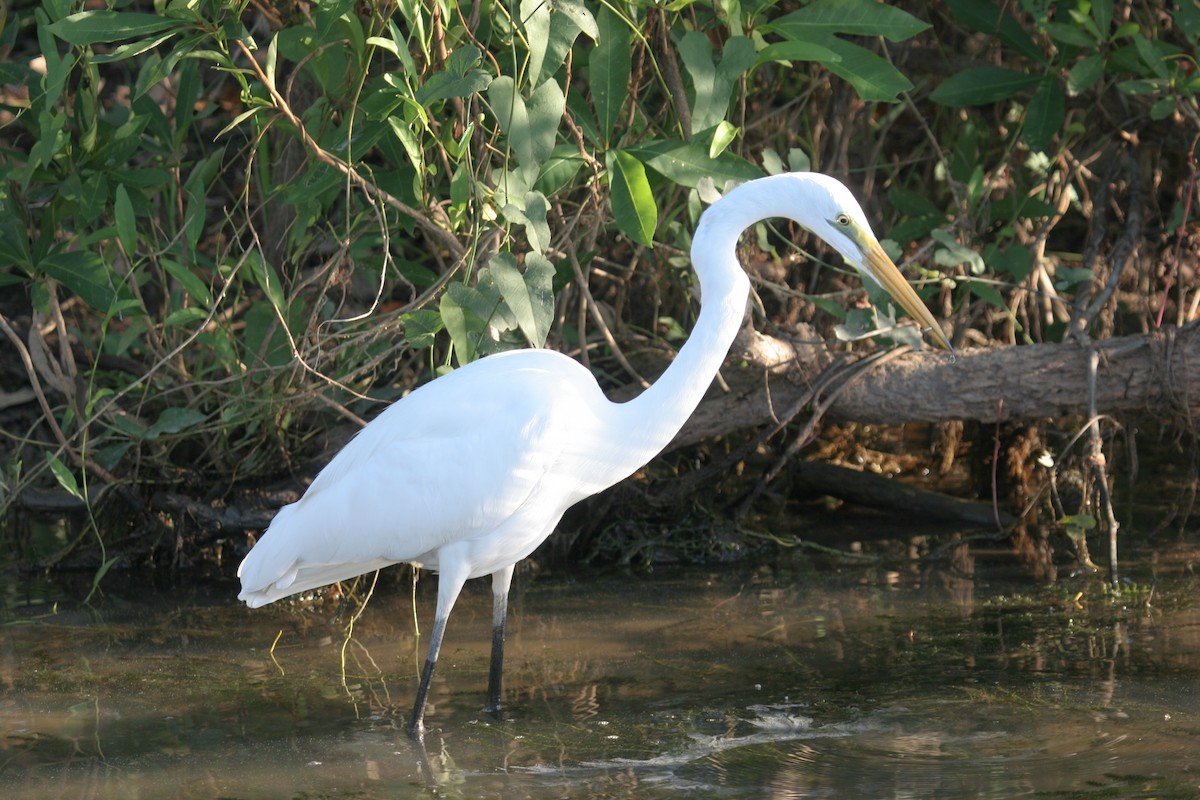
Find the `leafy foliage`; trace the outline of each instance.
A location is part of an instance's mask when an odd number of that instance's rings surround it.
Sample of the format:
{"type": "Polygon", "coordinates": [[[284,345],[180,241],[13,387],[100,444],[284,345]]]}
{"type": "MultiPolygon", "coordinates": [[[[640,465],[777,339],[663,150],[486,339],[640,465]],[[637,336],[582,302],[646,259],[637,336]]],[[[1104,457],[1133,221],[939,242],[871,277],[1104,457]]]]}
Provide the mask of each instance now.
{"type": "MultiPolygon", "coordinates": [[[[1188,3],[1169,13],[1095,0],[1064,4],[951,0],[943,5],[832,0],[786,4],[565,0],[474,4],[317,2],[308,7],[183,0],[84,9],[63,0],[11,9],[0,42],[5,51],[0,207],[0,324],[15,353],[5,380],[32,388],[42,419],[4,444],[3,504],[32,482],[51,481],[83,497],[89,481],[212,486],[216,495],[238,479],[273,476],[333,414],[358,415],[440,370],[507,348],[554,346],[586,354],[611,381],[624,380],[614,343],[684,325],[692,312],[687,273],[678,260],[703,202],[729,185],[784,168],[827,170],[886,198],[890,235],[899,250],[932,249],[923,292],[963,329],[1012,341],[1054,338],[1069,330],[1074,303],[1103,278],[1085,261],[1094,161],[1142,133],[1169,140],[1160,169],[1186,183],[1197,133],[1195,56],[1200,16],[1188,3]]],[[[831,296],[846,290],[837,271],[796,270],[791,276],[814,302],[797,312],[792,293],[765,272],[755,276],[768,311],[793,320],[845,305],[831,296]]],[[[1190,217],[1189,195],[1177,191],[1159,229],[1182,232],[1190,217]]],[[[780,244],[760,231],[765,250],[780,244]]]]}

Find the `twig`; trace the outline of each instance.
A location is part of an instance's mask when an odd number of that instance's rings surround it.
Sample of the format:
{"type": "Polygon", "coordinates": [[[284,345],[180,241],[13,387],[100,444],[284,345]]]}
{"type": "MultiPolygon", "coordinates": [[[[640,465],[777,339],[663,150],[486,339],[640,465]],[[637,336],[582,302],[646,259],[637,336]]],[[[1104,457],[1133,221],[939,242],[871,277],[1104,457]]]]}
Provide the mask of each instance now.
{"type": "Polygon", "coordinates": [[[999,505],[998,482],[998,467],[1000,459],[1001,442],[1000,433],[1000,428],[1003,415],[1003,397],[1000,397],[997,404],[991,476],[992,502],[994,517],[997,529],[1002,531],[1004,527],[1001,523],[999,505]]]}
{"type": "Polygon", "coordinates": [[[819,396],[825,385],[846,375],[844,381],[831,390],[815,407],[808,421],[768,471],[738,505],[736,517],[743,517],[757,498],[804,446],[811,442],[817,426],[824,418],[826,412],[842,393],[866,374],[872,368],[880,366],[912,349],[906,346],[876,353],[841,370],[827,370],[828,379],[819,383],[802,398],[803,402],[794,404],[768,435],[772,435],[782,429],[810,399],[819,396]]]}
{"type": "Polygon", "coordinates": [[[1108,534],[1109,580],[1114,588],[1118,586],[1118,563],[1117,542],[1119,525],[1113,510],[1111,496],[1108,487],[1106,464],[1099,428],[1099,418],[1096,406],[1096,378],[1100,357],[1099,349],[1093,348],[1089,354],[1088,367],[1088,405],[1090,420],[1088,431],[1088,443],[1085,460],[1095,479],[1108,534]]]}
{"type": "MultiPolygon", "coordinates": [[[[1127,197],[1128,209],[1125,228],[1109,253],[1110,274],[1103,288],[1088,302],[1090,285],[1081,286],[1076,301],[1071,327],[1071,336],[1082,343],[1088,329],[1099,312],[1104,308],[1115,291],[1120,278],[1140,239],[1142,226],[1142,196],[1139,165],[1135,156],[1129,155],[1127,159],[1129,172],[1127,197]]],[[[1086,259],[1084,265],[1090,267],[1090,259],[1086,259]]],[[[1097,235],[1093,232],[1093,242],[1097,235]]]]}
{"type": "Polygon", "coordinates": [[[412,219],[423,232],[442,246],[456,259],[461,259],[465,254],[465,249],[458,239],[419,210],[403,202],[365,178],[351,165],[325,150],[309,135],[302,122],[292,110],[244,42],[239,39],[236,43],[246,57],[255,73],[271,96],[275,109],[282,113],[295,128],[303,143],[319,160],[343,173],[369,195],[381,200],[412,219]]]}

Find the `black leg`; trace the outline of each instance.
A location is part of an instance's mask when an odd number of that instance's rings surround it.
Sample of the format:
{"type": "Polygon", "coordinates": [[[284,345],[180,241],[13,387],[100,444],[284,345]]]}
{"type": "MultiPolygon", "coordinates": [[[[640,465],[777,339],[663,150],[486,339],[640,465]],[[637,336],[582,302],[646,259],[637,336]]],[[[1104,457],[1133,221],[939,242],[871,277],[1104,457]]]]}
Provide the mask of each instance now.
{"type": "Polygon", "coordinates": [[[443,564],[443,570],[439,576],[437,607],[426,660],[422,672],[411,719],[407,728],[408,734],[416,740],[423,736],[425,708],[432,678],[438,658],[448,617],[467,578],[468,569],[465,563],[460,561],[456,562],[447,559],[443,564]]]}
{"type": "Polygon", "coordinates": [[[501,701],[506,619],[507,615],[508,594],[514,567],[510,566],[493,574],[493,612],[492,645],[486,711],[498,717],[501,715],[502,707],[501,701]]]}
{"type": "Polygon", "coordinates": [[[419,738],[423,733],[424,729],[423,722],[426,702],[432,677],[435,669],[447,618],[436,619],[432,631],[429,649],[422,673],[411,718],[407,730],[409,735],[414,738],[419,738]]]}

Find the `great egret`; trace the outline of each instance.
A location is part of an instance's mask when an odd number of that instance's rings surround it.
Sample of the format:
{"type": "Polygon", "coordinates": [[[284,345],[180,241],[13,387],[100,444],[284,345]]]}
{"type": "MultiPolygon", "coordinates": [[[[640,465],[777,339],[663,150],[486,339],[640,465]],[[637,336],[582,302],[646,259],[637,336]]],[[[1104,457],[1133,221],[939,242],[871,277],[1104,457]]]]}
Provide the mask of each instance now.
{"type": "Polygon", "coordinates": [[[487,708],[499,711],[507,599],[514,566],[544,541],[570,506],[621,481],[658,454],[675,436],[708,389],[743,320],[750,284],[735,255],[739,236],[749,225],[773,217],[790,218],[828,243],[867,279],[883,288],[945,348],[950,346],[936,321],[878,243],[860,206],[843,183],[817,173],[789,173],[758,179],[735,188],[704,213],[696,229],[691,254],[704,302],[691,335],[663,375],[637,398],[624,403],[609,402],[588,370],[563,354],[547,350],[520,350],[489,356],[432,381],[390,406],[351,440],[319,474],[300,500],[282,508],[237,570],[243,586],[239,598],[252,607],[401,562],[440,572],[435,620],[409,726],[412,736],[422,732],[425,704],[448,616],[466,580],[492,575],[493,635],[487,708]]]}

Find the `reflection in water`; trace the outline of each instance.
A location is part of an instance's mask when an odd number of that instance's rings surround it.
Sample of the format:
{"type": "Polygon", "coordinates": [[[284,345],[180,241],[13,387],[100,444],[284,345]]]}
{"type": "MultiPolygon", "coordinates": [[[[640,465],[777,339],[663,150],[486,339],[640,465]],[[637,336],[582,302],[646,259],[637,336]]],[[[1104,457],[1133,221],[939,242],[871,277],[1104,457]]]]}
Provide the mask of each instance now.
{"type": "MultiPolygon", "coordinates": [[[[415,746],[401,731],[424,649],[413,628],[409,591],[381,591],[343,644],[344,622],[312,607],[252,614],[223,597],[211,601],[162,592],[152,602],[111,595],[97,611],[75,610],[32,619],[51,610],[6,593],[8,618],[0,634],[0,795],[27,797],[388,797],[436,790],[440,796],[669,797],[1007,797],[1019,793],[1102,791],[1123,796],[1196,790],[1199,764],[1200,617],[1192,578],[1161,579],[1153,607],[1105,598],[1101,581],[1039,591],[980,578],[968,540],[912,538],[904,547],[923,559],[894,569],[847,567],[816,575],[805,562],[754,571],[682,570],[519,580],[513,597],[506,721],[483,714],[491,601],[485,585],[463,595],[445,643],[441,676],[432,687],[424,747],[415,746]]],[[[422,627],[433,600],[421,597],[422,627]]]]}

